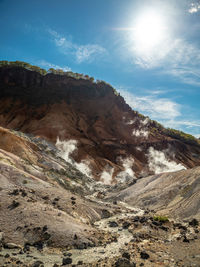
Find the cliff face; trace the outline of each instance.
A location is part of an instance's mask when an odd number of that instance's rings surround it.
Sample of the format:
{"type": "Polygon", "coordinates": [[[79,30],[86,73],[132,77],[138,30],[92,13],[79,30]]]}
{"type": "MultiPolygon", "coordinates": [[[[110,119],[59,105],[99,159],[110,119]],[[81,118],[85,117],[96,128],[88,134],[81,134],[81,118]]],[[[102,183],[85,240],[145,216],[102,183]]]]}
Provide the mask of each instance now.
{"type": "Polygon", "coordinates": [[[0,67],[0,125],[7,128],[16,130],[44,138],[56,144],[61,149],[61,154],[66,160],[71,161],[75,160],[79,167],[83,164],[86,172],[97,180],[101,180],[107,183],[111,183],[136,176],[151,174],[160,170],[169,171],[170,166],[176,169],[181,167],[190,168],[200,164],[200,146],[193,144],[189,144],[177,139],[171,137],[158,125],[134,111],[127,105],[122,97],[115,94],[113,88],[104,82],[94,83],[89,80],[81,79],[75,79],[70,77],[52,74],[48,74],[43,76],[38,73],[19,67],[0,67]]]}

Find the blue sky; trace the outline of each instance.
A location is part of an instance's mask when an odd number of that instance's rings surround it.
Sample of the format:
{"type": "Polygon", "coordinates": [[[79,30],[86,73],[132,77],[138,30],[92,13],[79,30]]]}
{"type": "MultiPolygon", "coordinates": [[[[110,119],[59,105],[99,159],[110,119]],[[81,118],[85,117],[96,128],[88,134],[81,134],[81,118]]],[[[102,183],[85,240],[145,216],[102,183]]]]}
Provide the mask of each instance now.
{"type": "Polygon", "coordinates": [[[51,67],[87,74],[97,79],[104,80],[116,88],[132,108],[160,122],[164,125],[185,131],[196,136],[200,136],[200,110],[199,106],[200,96],[200,2],[196,0],[122,0],[60,0],[56,1],[48,0],[0,0],[0,60],[21,60],[47,69],[51,67]]]}

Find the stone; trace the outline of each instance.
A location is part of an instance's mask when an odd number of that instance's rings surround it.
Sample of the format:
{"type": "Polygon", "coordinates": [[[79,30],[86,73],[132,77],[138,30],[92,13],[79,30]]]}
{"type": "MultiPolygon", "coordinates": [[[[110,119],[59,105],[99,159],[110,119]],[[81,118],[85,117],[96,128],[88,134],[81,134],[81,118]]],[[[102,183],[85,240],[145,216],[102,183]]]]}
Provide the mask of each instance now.
{"type": "Polygon", "coordinates": [[[47,231],[48,227],[47,225],[44,225],[42,230],[43,232],[47,231]]]}
{"type": "Polygon", "coordinates": [[[194,227],[199,225],[199,223],[195,218],[193,219],[189,222],[189,225],[194,227]]]}
{"type": "Polygon", "coordinates": [[[103,209],[102,212],[102,217],[101,215],[102,219],[111,217],[111,213],[106,209],[103,209]]]}
{"type": "Polygon", "coordinates": [[[118,227],[118,226],[117,222],[113,221],[109,221],[109,227],[118,227]]]}
{"type": "Polygon", "coordinates": [[[132,264],[128,259],[124,258],[121,258],[116,261],[114,266],[117,267],[135,267],[136,266],[135,263],[132,262],[132,264]]]}
{"type": "Polygon", "coordinates": [[[148,259],[150,257],[149,254],[144,251],[143,251],[140,253],[140,257],[143,259],[148,259]]]}
{"type": "Polygon", "coordinates": [[[44,240],[46,240],[50,239],[51,236],[52,235],[47,232],[46,231],[43,235],[44,240]]]}
{"type": "Polygon", "coordinates": [[[143,223],[147,221],[147,218],[145,217],[141,217],[139,221],[141,223],[143,223]]]}
{"type": "Polygon", "coordinates": [[[184,235],[183,242],[189,243],[190,242],[186,236],[185,237],[184,235]]]}
{"type": "Polygon", "coordinates": [[[23,249],[21,245],[18,245],[14,243],[5,243],[4,246],[5,248],[12,249],[23,249]]]}
{"type": "Polygon", "coordinates": [[[122,257],[127,259],[130,260],[130,254],[128,252],[124,252],[122,255],[122,257]]]}
{"type": "Polygon", "coordinates": [[[20,203],[14,200],[13,200],[12,204],[7,207],[11,210],[17,208],[20,204],[20,203]]]}
{"type": "Polygon", "coordinates": [[[125,221],[122,226],[123,229],[128,229],[131,224],[129,222],[125,221]]]}
{"type": "Polygon", "coordinates": [[[11,195],[18,195],[19,194],[19,190],[18,189],[14,189],[13,191],[8,194],[11,195]]]}
{"type": "Polygon", "coordinates": [[[158,227],[162,230],[167,231],[169,230],[168,227],[166,227],[162,225],[163,226],[158,227]]]}
{"type": "Polygon", "coordinates": [[[135,216],[133,219],[133,222],[138,222],[140,220],[139,216],[135,216]]]}
{"type": "Polygon", "coordinates": [[[67,265],[72,263],[72,259],[68,257],[67,258],[63,258],[62,265],[67,265]]]}
{"type": "Polygon", "coordinates": [[[43,262],[41,261],[36,261],[30,266],[33,267],[40,267],[44,266],[43,262]]]}
{"type": "Polygon", "coordinates": [[[36,242],[32,245],[35,247],[39,250],[42,250],[44,245],[42,241],[41,240],[36,242]]]}

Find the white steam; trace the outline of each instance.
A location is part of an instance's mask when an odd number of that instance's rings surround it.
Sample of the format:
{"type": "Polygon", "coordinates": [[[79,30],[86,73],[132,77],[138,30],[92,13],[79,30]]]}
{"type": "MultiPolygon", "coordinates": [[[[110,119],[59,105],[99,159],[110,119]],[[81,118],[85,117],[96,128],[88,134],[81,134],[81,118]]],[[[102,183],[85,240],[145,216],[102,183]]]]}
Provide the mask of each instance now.
{"type": "Polygon", "coordinates": [[[90,162],[87,160],[83,160],[79,163],[75,162],[75,167],[82,173],[89,177],[92,177],[92,173],[90,167],[89,169],[90,162]]]}
{"type": "Polygon", "coordinates": [[[106,166],[105,170],[102,172],[100,179],[100,181],[104,183],[105,184],[110,185],[112,182],[113,174],[114,170],[115,169],[109,166],[106,166]]]}
{"type": "Polygon", "coordinates": [[[136,120],[128,120],[130,121],[126,122],[127,125],[131,125],[134,124],[136,120]]]}
{"type": "Polygon", "coordinates": [[[135,160],[131,157],[130,157],[128,158],[127,158],[123,160],[123,164],[122,164],[124,168],[125,172],[131,176],[134,176],[134,172],[133,172],[132,168],[134,161],[135,160]]]}
{"type": "Polygon", "coordinates": [[[56,147],[57,147],[59,151],[58,155],[64,159],[67,162],[71,164],[82,173],[88,176],[89,177],[93,176],[89,167],[90,163],[88,160],[83,160],[79,163],[75,162],[72,158],[71,155],[76,149],[77,151],[77,141],[75,140],[61,141],[58,136],[56,143],[56,147]]]}
{"type": "Polygon", "coordinates": [[[150,120],[148,119],[150,118],[146,118],[140,122],[145,126],[148,124],[150,120]]]}
{"type": "Polygon", "coordinates": [[[58,136],[56,143],[56,147],[58,148],[59,152],[59,156],[63,158],[64,159],[69,163],[73,164],[72,158],[70,156],[77,148],[77,142],[76,140],[60,141],[59,137],[58,136]]]}
{"type": "Polygon", "coordinates": [[[138,137],[143,137],[147,138],[149,134],[148,131],[144,130],[146,129],[141,129],[139,130],[138,128],[137,130],[133,130],[132,135],[138,137]]]}
{"type": "Polygon", "coordinates": [[[167,159],[164,153],[165,152],[155,150],[153,147],[150,147],[148,153],[148,157],[149,169],[155,173],[156,174],[162,173],[165,172],[170,172],[177,171],[181,170],[186,169],[182,164],[178,164],[175,162],[167,159]]]}
{"type": "Polygon", "coordinates": [[[133,171],[132,168],[134,161],[135,160],[131,157],[124,159],[121,158],[119,159],[122,163],[123,168],[124,166],[124,171],[121,172],[117,174],[116,179],[123,183],[123,182],[127,182],[133,179],[135,176],[133,171]]]}

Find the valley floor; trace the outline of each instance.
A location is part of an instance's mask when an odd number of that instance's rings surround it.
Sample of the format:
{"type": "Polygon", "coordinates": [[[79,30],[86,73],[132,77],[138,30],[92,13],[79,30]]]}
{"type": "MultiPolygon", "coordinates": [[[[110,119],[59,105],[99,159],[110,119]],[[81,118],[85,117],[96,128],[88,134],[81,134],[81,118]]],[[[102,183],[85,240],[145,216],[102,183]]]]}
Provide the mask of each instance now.
{"type": "MultiPolygon", "coordinates": [[[[130,209],[124,205],[122,206],[119,202],[120,212],[116,215],[96,221],[93,226],[99,231],[102,231],[113,237],[110,239],[105,237],[101,239],[101,244],[97,246],[80,246],[79,248],[65,249],[52,248],[44,247],[40,249],[33,246],[29,246],[14,248],[2,248],[0,252],[0,266],[4,267],[19,266],[26,267],[30,266],[33,267],[42,266],[46,267],[69,266],[120,266],[150,266],[154,267],[161,266],[180,266],[185,267],[196,266],[200,266],[200,228],[197,221],[193,220],[183,223],[170,221],[164,222],[157,221],[151,212],[138,209],[130,209]]],[[[108,207],[111,204],[107,203],[108,207]]]]}

